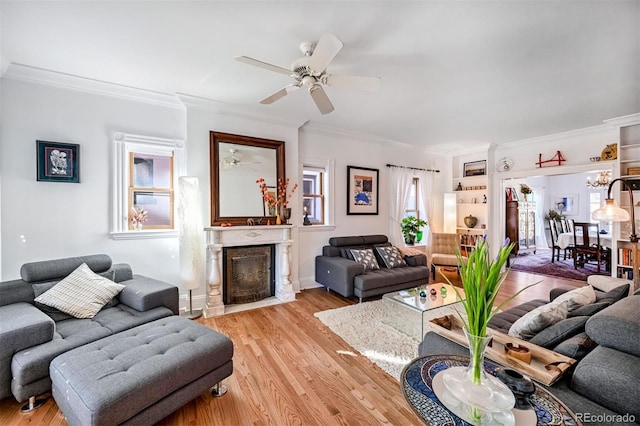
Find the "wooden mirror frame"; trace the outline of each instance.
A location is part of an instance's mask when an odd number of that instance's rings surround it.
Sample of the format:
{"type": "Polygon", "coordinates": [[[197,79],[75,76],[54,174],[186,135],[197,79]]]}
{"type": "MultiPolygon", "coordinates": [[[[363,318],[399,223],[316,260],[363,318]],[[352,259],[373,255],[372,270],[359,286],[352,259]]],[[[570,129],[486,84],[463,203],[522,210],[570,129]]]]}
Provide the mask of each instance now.
{"type": "MultiPolygon", "coordinates": [[[[285,142],[232,134],[210,131],[210,181],[211,225],[218,226],[224,223],[230,223],[234,225],[247,225],[248,219],[259,219],[259,217],[253,216],[220,216],[220,199],[217,195],[219,192],[220,174],[219,159],[219,143],[226,143],[274,149],[276,152],[276,167],[277,179],[286,180],[285,169],[285,142]]],[[[275,216],[261,216],[275,224],[275,216]]],[[[255,185],[256,197],[260,194],[258,184],[255,185]]]]}

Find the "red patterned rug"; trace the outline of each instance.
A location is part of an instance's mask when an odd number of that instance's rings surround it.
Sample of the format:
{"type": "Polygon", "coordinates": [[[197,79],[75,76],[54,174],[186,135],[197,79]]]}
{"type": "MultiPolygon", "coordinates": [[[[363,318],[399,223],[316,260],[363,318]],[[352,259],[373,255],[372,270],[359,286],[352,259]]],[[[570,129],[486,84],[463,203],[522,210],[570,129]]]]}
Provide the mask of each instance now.
{"type": "Polygon", "coordinates": [[[538,250],[536,254],[531,252],[520,254],[515,258],[511,258],[511,266],[513,270],[523,271],[537,274],[553,276],[585,281],[589,275],[610,275],[610,272],[605,271],[605,267],[601,267],[601,272],[597,273],[597,265],[594,263],[585,264],[584,268],[579,265],[578,269],[574,269],[572,257],[563,261],[563,254],[560,255],[560,261],[551,262],[551,250],[538,250]]]}

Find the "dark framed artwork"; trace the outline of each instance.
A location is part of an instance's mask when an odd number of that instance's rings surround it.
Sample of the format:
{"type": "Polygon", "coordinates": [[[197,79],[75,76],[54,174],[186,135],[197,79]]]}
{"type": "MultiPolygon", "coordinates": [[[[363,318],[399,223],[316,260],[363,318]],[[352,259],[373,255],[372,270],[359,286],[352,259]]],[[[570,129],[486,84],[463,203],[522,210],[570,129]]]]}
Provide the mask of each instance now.
{"type": "Polygon", "coordinates": [[[464,163],[463,173],[463,177],[478,176],[486,175],[486,160],[479,161],[471,162],[464,163]]]}
{"type": "Polygon", "coordinates": [[[37,140],[37,181],[79,183],[79,144],[74,144],[44,141],[37,140]]]}
{"type": "Polygon", "coordinates": [[[351,166],[347,166],[347,215],[367,214],[378,215],[379,192],[378,179],[380,170],[376,169],[351,166]]]}

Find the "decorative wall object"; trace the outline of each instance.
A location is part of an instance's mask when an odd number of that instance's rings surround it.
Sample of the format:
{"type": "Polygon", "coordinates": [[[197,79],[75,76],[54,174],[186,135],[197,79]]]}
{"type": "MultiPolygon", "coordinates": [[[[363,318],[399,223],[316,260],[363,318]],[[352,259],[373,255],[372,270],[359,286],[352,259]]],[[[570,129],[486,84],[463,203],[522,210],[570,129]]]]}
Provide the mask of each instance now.
{"type": "Polygon", "coordinates": [[[37,181],[58,182],[79,183],[79,144],[74,144],[44,141],[37,140],[37,181]]]}
{"type": "Polygon", "coordinates": [[[557,162],[557,164],[548,164],[552,166],[555,165],[559,166],[562,165],[562,162],[566,161],[561,152],[558,150],[554,156],[547,160],[542,160],[542,153],[539,154],[539,159],[537,163],[534,163],[540,168],[542,168],[544,164],[553,163],[557,162]]]}
{"type": "Polygon", "coordinates": [[[347,215],[364,214],[378,215],[379,191],[379,187],[378,183],[379,169],[366,168],[353,166],[347,166],[347,215]]]}
{"type": "Polygon", "coordinates": [[[568,194],[566,195],[560,195],[552,196],[552,202],[551,207],[556,210],[561,213],[559,214],[566,215],[578,215],[578,194],[568,194]]]}
{"type": "Polygon", "coordinates": [[[486,160],[481,160],[483,161],[479,161],[464,163],[463,172],[463,177],[476,176],[481,176],[486,175],[486,160]]]}

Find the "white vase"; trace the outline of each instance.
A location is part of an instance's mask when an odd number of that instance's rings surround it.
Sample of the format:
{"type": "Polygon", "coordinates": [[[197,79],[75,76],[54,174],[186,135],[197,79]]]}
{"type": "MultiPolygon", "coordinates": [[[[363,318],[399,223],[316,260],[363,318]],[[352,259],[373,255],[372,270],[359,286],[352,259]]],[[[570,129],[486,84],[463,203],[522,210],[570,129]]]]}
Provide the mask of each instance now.
{"type": "Polygon", "coordinates": [[[142,229],[143,226],[141,222],[134,222],[133,225],[134,230],[137,231],[143,230],[142,229]]]}

